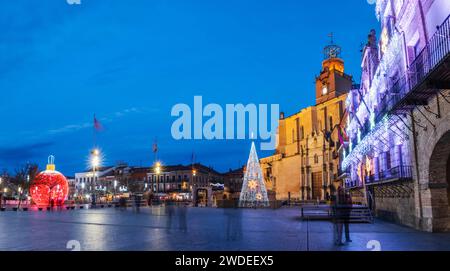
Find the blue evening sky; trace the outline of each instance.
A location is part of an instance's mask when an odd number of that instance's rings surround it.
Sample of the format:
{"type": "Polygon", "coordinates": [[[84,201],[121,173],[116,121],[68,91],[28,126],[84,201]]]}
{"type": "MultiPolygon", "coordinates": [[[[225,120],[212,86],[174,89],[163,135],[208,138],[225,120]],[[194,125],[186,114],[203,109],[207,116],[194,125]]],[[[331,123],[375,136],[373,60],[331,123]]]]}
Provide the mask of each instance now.
{"type": "MultiPolygon", "coordinates": [[[[177,103],[193,104],[193,95],[203,95],[203,103],[217,103],[223,105],[230,103],[280,104],[281,110],[290,115],[315,102],[314,79],[321,69],[323,47],[329,43],[328,33],[334,32],[335,42],[342,46],[347,73],[352,74],[358,84],[360,71],[360,44],[366,42],[369,29],[378,27],[373,5],[364,0],[337,1],[261,0],[82,0],[81,5],[68,5],[65,0],[15,0],[2,2],[0,9],[0,170],[4,168],[10,171],[27,162],[34,162],[44,167],[49,153],[56,156],[57,169],[68,175],[85,169],[89,150],[93,145],[93,118],[94,112],[105,128],[97,137],[96,141],[105,155],[105,165],[112,165],[119,161],[145,166],[153,163],[152,143],[158,137],[159,157],[164,164],[190,164],[193,150],[198,161],[222,171],[241,166],[247,161],[250,145],[250,140],[216,141],[174,141],[169,130],[174,120],[170,115],[171,107],[177,103]]],[[[260,151],[260,157],[271,153],[260,151]]]]}

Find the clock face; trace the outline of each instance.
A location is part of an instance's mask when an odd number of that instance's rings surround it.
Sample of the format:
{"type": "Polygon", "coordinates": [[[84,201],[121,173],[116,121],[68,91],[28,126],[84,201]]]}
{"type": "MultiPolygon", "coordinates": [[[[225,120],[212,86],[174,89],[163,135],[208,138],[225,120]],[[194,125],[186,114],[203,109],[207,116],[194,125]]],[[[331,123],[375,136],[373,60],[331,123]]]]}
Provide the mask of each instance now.
{"type": "Polygon", "coordinates": [[[325,84],[322,88],[322,94],[325,95],[328,93],[328,89],[326,85],[325,84]]]}

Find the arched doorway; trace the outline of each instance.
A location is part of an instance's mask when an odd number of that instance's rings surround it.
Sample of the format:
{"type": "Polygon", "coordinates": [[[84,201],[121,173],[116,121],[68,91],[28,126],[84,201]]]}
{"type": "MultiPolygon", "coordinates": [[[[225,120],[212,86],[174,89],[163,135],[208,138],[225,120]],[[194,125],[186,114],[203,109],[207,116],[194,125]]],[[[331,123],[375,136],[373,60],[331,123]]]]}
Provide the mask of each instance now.
{"type": "Polygon", "coordinates": [[[211,207],[212,205],[213,199],[213,195],[211,187],[199,187],[194,189],[193,198],[193,205],[196,207],[211,207]]]}
{"type": "Polygon", "coordinates": [[[433,220],[433,231],[450,231],[450,154],[450,131],[447,131],[439,140],[436,144],[430,157],[429,170],[429,185],[431,197],[431,204],[433,220]]]}
{"type": "Polygon", "coordinates": [[[196,192],[196,199],[195,206],[198,207],[205,207],[207,206],[208,198],[208,190],[203,188],[198,188],[196,192]]]}

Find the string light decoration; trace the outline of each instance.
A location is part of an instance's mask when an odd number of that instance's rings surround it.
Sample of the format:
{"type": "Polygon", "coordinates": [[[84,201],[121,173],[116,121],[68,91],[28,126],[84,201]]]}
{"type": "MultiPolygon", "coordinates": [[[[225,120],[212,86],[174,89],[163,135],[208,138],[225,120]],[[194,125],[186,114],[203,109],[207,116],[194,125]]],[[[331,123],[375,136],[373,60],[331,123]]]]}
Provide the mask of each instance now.
{"type": "Polygon", "coordinates": [[[52,202],[56,205],[63,205],[67,197],[69,190],[68,182],[67,181],[63,174],[55,170],[54,157],[53,155],[50,155],[48,159],[48,163],[45,171],[40,172],[35,178],[31,184],[29,192],[34,203],[39,206],[47,206],[52,202]]]}
{"type": "Polygon", "coordinates": [[[257,154],[254,142],[252,142],[249,158],[247,164],[246,171],[244,177],[242,189],[240,196],[239,205],[241,207],[257,208],[264,207],[269,207],[269,202],[261,168],[257,154]]]}

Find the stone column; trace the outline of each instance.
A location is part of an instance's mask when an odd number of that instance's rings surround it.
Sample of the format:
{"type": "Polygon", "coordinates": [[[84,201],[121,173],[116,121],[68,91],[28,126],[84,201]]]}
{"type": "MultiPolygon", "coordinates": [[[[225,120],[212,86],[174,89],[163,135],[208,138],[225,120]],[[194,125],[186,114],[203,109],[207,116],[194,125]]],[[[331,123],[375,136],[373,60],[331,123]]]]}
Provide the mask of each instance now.
{"type": "MultiPolygon", "coordinates": [[[[387,168],[386,161],[386,157],[387,153],[385,152],[384,152],[380,154],[380,158],[381,158],[379,171],[380,173],[385,171],[387,168]]],[[[382,174],[381,177],[385,178],[385,174],[382,174]]]]}
{"type": "Polygon", "coordinates": [[[401,144],[396,146],[396,155],[398,166],[403,166],[403,159],[402,154],[403,156],[402,150],[402,146],[401,144]]]}
{"type": "Polygon", "coordinates": [[[326,165],[324,163],[322,173],[322,189],[321,189],[322,191],[321,200],[324,200],[325,199],[325,195],[327,191],[327,189],[325,188],[327,181],[327,177],[328,173],[327,175],[326,165]]]}
{"type": "Polygon", "coordinates": [[[331,191],[330,187],[333,183],[333,168],[331,164],[329,165],[328,174],[327,190],[330,196],[331,196],[331,191]]]}
{"type": "Polygon", "coordinates": [[[379,164],[379,157],[378,155],[373,158],[374,174],[375,181],[376,180],[378,180],[379,176],[380,165],[379,164]]]}
{"type": "Polygon", "coordinates": [[[301,168],[300,179],[300,200],[304,200],[304,190],[305,184],[304,167],[301,168]]]}
{"type": "Polygon", "coordinates": [[[307,175],[306,173],[307,179],[307,186],[309,187],[309,191],[307,191],[307,198],[308,200],[312,199],[312,173],[310,169],[308,167],[307,169],[307,175]]]}

